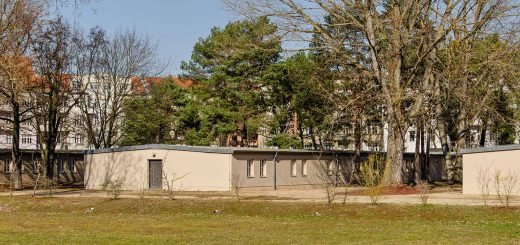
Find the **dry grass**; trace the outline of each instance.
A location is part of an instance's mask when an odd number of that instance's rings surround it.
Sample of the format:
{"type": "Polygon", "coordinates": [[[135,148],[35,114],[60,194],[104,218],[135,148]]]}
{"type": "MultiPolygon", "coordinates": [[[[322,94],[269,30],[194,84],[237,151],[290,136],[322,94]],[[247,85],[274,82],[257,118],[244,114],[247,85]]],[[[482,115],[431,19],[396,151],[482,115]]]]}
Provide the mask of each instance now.
{"type": "Polygon", "coordinates": [[[57,198],[1,197],[0,202],[0,238],[3,243],[36,244],[55,244],[72,243],[93,244],[116,243],[120,244],[137,243],[204,243],[236,244],[251,243],[282,243],[315,244],[350,243],[406,243],[410,244],[439,242],[440,243],[519,243],[520,208],[510,209],[482,207],[381,205],[376,206],[364,205],[332,205],[313,203],[295,203],[260,201],[244,201],[239,203],[231,200],[181,200],[171,201],[163,199],[125,199],[111,200],[100,198],[57,198]],[[213,214],[213,210],[220,210],[218,215],[213,214]]]}

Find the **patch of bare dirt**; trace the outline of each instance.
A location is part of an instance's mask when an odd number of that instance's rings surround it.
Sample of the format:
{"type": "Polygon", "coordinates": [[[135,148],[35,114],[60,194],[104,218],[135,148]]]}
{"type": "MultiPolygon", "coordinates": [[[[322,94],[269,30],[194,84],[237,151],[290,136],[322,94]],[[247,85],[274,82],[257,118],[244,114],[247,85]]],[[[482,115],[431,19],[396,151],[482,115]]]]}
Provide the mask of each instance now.
{"type": "Polygon", "coordinates": [[[0,205],[0,213],[11,213],[15,211],[16,211],[16,209],[5,205],[0,205]]]}
{"type": "MultiPolygon", "coordinates": [[[[401,186],[393,186],[383,187],[382,194],[383,195],[408,195],[419,194],[419,190],[417,188],[409,186],[403,186],[405,185],[401,186]]],[[[349,195],[352,195],[365,196],[367,195],[365,191],[366,190],[357,190],[349,192],[349,195]]]]}

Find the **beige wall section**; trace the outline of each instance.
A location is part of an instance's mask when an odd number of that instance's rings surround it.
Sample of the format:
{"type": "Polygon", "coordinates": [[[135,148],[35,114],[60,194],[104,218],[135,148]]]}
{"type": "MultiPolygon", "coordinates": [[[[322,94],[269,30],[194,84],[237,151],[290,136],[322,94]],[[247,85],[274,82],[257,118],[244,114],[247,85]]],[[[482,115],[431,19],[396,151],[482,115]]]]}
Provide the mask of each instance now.
{"type": "MultiPolygon", "coordinates": [[[[85,189],[100,189],[102,184],[108,179],[113,180],[119,179],[123,180],[123,189],[130,190],[148,189],[149,185],[148,176],[148,160],[163,160],[163,173],[167,174],[169,179],[173,178],[174,173],[176,177],[184,176],[175,183],[182,186],[182,190],[199,191],[230,191],[231,154],[224,154],[166,150],[136,150],[134,151],[128,151],[92,154],[86,155],[85,178],[85,189]]],[[[166,188],[166,184],[163,179],[164,188],[166,188]]]]}
{"type": "MultiPolygon", "coordinates": [[[[479,172],[487,172],[489,180],[490,194],[492,195],[496,195],[494,177],[497,170],[501,171],[502,175],[506,175],[510,173],[516,176],[516,178],[520,178],[520,150],[511,150],[507,151],[503,151],[487,152],[467,154],[463,154],[463,194],[482,194],[479,185],[479,172]]],[[[520,183],[516,186],[515,195],[520,195],[520,183]]]]}
{"type": "MultiPolygon", "coordinates": [[[[277,188],[296,186],[302,186],[300,187],[322,185],[325,183],[323,176],[324,175],[328,178],[326,171],[326,160],[333,160],[331,156],[323,157],[319,161],[315,156],[309,155],[304,155],[300,154],[288,155],[284,154],[276,157],[277,161],[276,168],[276,182],[277,188]],[[305,177],[302,172],[302,160],[305,160],[307,164],[307,174],[305,177]],[[291,168],[291,162],[295,160],[296,168],[296,175],[292,177],[291,168]]],[[[233,176],[239,176],[240,179],[231,184],[234,185],[237,183],[242,187],[246,188],[251,187],[261,187],[274,189],[274,168],[273,155],[269,154],[235,154],[232,160],[233,170],[233,176]],[[254,177],[247,177],[247,160],[253,160],[254,164],[254,177]],[[266,160],[267,168],[267,174],[264,178],[260,176],[260,160],[266,160]]]]}

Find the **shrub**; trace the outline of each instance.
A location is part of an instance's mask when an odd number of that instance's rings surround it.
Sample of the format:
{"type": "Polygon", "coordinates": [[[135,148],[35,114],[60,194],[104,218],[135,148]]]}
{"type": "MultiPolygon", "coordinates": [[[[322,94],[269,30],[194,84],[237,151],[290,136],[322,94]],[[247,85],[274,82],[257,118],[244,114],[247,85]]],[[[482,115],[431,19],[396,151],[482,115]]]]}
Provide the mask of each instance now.
{"type": "Polygon", "coordinates": [[[383,156],[374,154],[369,156],[367,160],[361,164],[360,169],[360,176],[361,182],[366,188],[365,192],[370,198],[372,204],[377,204],[382,196],[384,188],[385,172],[384,168],[386,159],[383,156]]]}
{"type": "Polygon", "coordinates": [[[483,199],[484,205],[487,205],[489,199],[490,191],[491,177],[489,173],[489,167],[486,167],[480,166],[478,170],[477,171],[477,183],[481,194],[483,199]]]}
{"type": "Polygon", "coordinates": [[[169,199],[173,201],[176,198],[177,194],[183,190],[183,187],[182,182],[178,184],[176,183],[180,180],[186,176],[188,174],[178,177],[176,173],[171,174],[171,179],[163,170],[163,178],[166,183],[166,190],[164,190],[164,191],[169,199]]]}
{"type": "Polygon", "coordinates": [[[57,184],[57,183],[55,180],[47,178],[44,178],[41,182],[43,189],[47,191],[48,198],[49,197],[53,197],[57,184]]]}
{"type": "Polygon", "coordinates": [[[497,169],[495,172],[494,178],[495,190],[501,204],[506,207],[509,207],[510,205],[511,196],[515,193],[517,186],[520,185],[520,178],[519,173],[515,172],[511,172],[510,169],[507,174],[502,175],[502,171],[497,169]]]}
{"type": "Polygon", "coordinates": [[[107,197],[111,197],[114,199],[118,199],[120,195],[122,190],[122,186],[124,182],[122,179],[118,179],[114,180],[106,180],[101,186],[103,191],[104,189],[105,193],[106,191],[107,197]]]}
{"type": "Polygon", "coordinates": [[[427,205],[428,203],[430,191],[430,186],[429,186],[427,181],[422,180],[421,182],[420,180],[417,186],[417,187],[419,191],[419,197],[421,201],[422,205],[427,205]]]}

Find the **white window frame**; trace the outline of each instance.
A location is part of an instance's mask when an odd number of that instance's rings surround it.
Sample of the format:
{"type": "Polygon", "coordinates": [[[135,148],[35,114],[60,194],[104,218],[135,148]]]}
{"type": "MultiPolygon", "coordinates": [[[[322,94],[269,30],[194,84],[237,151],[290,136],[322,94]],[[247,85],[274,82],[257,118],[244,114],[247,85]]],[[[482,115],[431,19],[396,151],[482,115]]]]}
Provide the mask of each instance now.
{"type": "Polygon", "coordinates": [[[6,144],[12,144],[13,140],[12,142],[12,135],[6,135],[6,144]]]}
{"type": "Polygon", "coordinates": [[[261,160],[259,165],[260,173],[260,177],[264,178],[267,177],[267,167],[266,160],[261,160]]]}
{"type": "Polygon", "coordinates": [[[307,160],[301,160],[301,163],[302,167],[301,165],[302,176],[306,177],[308,174],[308,169],[307,160]]]}
{"type": "Polygon", "coordinates": [[[290,167],[290,171],[291,177],[296,177],[297,175],[297,171],[296,160],[291,160],[290,167]]]}
{"type": "Polygon", "coordinates": [[[24,144],[32,144],[32,135],[28,134],[22,134],[21,137],[21,143],[24,144]]]}
{"type": "Polygon", "coordinates": [[[254,178],[254,161],[252,160],[247,160],[247,177],[250,178],[254,178]]]}

